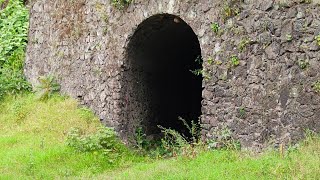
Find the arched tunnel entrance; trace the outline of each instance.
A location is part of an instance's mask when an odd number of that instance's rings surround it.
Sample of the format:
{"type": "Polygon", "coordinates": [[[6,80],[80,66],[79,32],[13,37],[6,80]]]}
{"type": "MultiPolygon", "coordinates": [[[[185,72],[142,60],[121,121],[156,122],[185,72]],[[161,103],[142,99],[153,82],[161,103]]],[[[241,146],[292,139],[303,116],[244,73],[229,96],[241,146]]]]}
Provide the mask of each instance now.
{"type": "Polygon", "coordinates": [[[128,123],[126,129],[134,129],[136,125],[130,122],[139,122],[148,135],[157,134],[160,132],[158,125],[176,130],[187,135],[188,133],[186,128],[181,121],[177,120],[180,116],[189,122],[193,120],[197,121],[201,113],[202,87],[202,77],[194,74],[190,71],[202,68],[201,53],[200,45],[197,37],[190,26],[177,16],[166,14],[160,14],[151,17],[140,24],[131,38],[127,48],[127,55],[128,61],[126,65],[125,76],[125,104],[124,102],[126,116],[128,123]]]}

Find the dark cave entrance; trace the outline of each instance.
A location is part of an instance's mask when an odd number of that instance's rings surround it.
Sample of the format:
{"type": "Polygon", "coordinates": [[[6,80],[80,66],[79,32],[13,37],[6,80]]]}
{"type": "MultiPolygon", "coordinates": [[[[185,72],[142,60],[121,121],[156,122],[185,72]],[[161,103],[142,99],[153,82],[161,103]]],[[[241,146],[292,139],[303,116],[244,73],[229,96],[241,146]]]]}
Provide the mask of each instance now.
{"type": "MultiPolygon", "coordinates": [[[[190,26],[183,21],[179,17],[167,14],[161,14],[150,17],[140,24],[129,42],[127,49],[128,67],[125,72],[126,74],[126,112],[128,121],[139,121],[145,130],[147,135],[158,134],[160,131],[157,125],[174,129],[188,136],[188,131],[178,117],[182,117],[190,124],[191,119],[197,121],[201,113],[202,87],[202,77],[194,75],[191,70],[202,69],[201,52],[200,45],[197,37],[190,26]]],[[[131,124],[128,128],[136,126],[131,124]]]]}

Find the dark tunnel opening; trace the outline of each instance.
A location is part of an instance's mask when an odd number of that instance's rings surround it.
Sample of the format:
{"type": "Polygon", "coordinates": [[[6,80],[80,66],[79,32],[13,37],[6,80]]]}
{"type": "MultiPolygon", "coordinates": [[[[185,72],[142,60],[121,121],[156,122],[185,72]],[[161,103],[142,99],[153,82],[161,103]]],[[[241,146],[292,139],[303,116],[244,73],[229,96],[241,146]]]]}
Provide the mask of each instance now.
{"type": "Polygon", "coordinates": [[[190,26],[183,21],[179,17],[167,14],[159,14],[151,17],[141,23],[132,37],[128,47],[128,55],[133,80],[132,91],[131,95],[135,101],[141,101],[135,105],[132,109],[132,113],[138,115],[130,117],[140,119],[148,135],[160,133],[158,125],[168,128],[174,129],[188,136],[188,131],[181,121],[177,119],[182,116],[190,125],[191,120],[197,121],[201,113],[202,87],[202,77],[194,74],[190,71],[202,68],[201,53],[200,45],[197,37],[190,26]]]}

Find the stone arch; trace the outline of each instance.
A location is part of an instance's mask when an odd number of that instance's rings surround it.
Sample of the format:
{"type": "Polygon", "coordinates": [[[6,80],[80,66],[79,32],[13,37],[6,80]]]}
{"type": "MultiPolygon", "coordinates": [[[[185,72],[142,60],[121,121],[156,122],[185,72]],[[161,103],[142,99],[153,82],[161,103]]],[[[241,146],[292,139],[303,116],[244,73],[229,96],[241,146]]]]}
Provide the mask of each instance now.
{"type": "Polygon", "coordinates": [[[146,19],[139,25],[130,39],[126,48],[126,61],[124,65],[122,96],[123,96],[123,108],[124,116],[123,129],[127,135],[133,134],[137,126],[142,126],[148,135],[156,134],[160,131],[157,125],[173,128],[183,133],[188,134],[182,122],[178,120],[179,116],[189,121],[196,120],[201,114],[202,86],[202,79],[201,75],[195,75],[190,71],[202,69],[201,47],[197,36],[189,25],[179,17],[171,14],[156,14],[146,19]]]}

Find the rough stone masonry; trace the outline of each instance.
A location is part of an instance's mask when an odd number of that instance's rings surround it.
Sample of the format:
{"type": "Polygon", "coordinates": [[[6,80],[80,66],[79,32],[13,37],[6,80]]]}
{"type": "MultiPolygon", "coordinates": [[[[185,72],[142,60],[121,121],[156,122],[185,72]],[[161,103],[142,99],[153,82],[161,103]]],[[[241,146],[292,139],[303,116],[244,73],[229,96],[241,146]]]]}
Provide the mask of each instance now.
{"type": "Polygon", "coordinates": [[[198,40],[201,51],[203,69],[199,74],[203,76],[202,85],[201,115],[202,135],[204,139],[218,138],[221,129],[229,129],[234,138],[240,141],[242,146],[258,149],[271,145],[287,144],[303,138],[305,130],[320,131],[320,95],[316,86],[320,79],[320,43],[316,38],[320,33],[320,6],[306,1],[291,1],[283,2],[271,1],[202,0],[136,0],[123,10],[116,9],[109,0],[79,0],[75,1],[55,0],[36,0],[30,4],[30,21],[29,40],[25,65],[25,75],[34,86],[38,83],[38,77],[50,74],[56,77],[61,87],[61,92],[76,98],[84,105],[92,109],[106,125],[114,127],[124,140],[129,140],[139,126],[158,122],[149,120],[153,97],[149,95],[150,91],[143,87],[146,76],[133,65],[130,54],[150,33],[158,30],[165,25],[161,19],[165,18],[178,23],[184,22],[192,29],[198,40]],[[133,49],[129,43],[134,39],[138,39],[133,44],[133,49]],[[133,37],[137,32],[141,33],[138,38],[133,37]]]}

